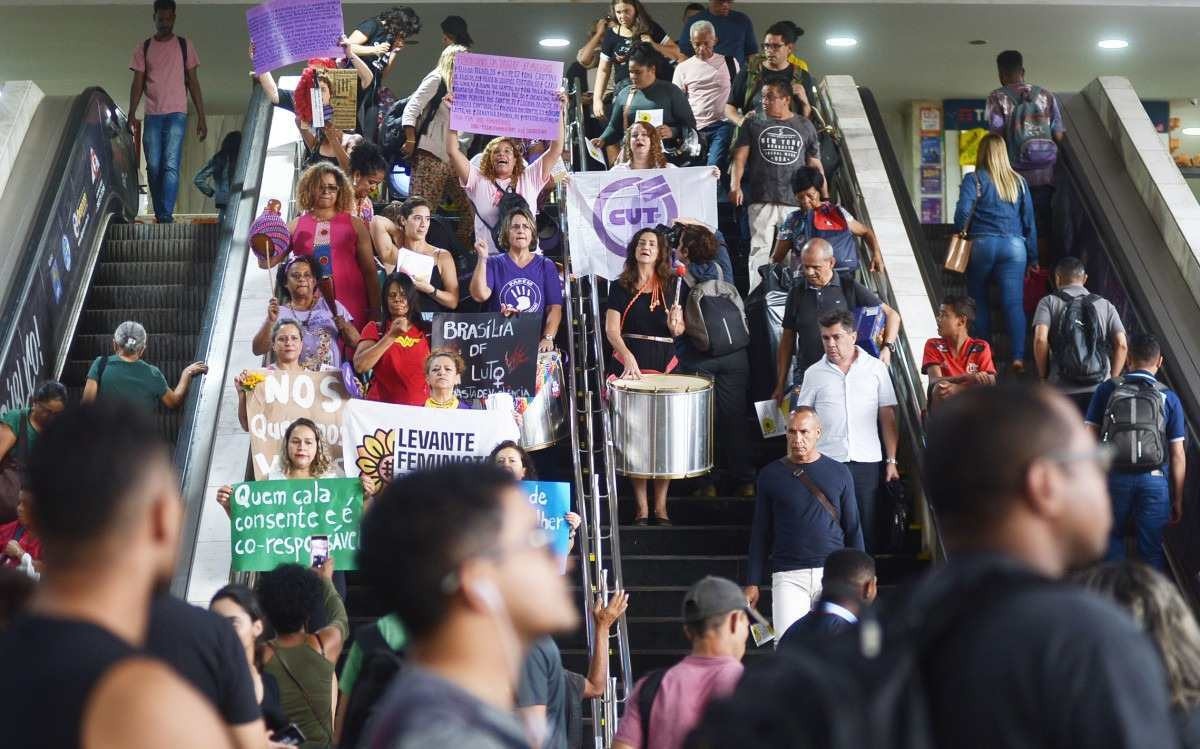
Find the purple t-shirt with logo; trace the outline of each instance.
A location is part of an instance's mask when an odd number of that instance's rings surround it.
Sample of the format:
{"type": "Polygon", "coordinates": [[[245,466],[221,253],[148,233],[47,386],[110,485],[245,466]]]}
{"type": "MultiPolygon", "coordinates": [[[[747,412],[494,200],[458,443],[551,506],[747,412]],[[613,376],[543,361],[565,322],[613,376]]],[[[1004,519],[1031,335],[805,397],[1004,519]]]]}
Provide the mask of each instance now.
{"type": "Polygon", "coordinates": [[[487,310],[497,312],[504,306],[511,306],[521,313],[536,313],[543,314],[550,305],[563,305],[562,286],[555,263],[542,255],[534,255],[533,260],[523,268],[518,267],[509,255],[506,253],[489,257],[486,268],[486,281],[492,293],[487,302],[487,310]]]}

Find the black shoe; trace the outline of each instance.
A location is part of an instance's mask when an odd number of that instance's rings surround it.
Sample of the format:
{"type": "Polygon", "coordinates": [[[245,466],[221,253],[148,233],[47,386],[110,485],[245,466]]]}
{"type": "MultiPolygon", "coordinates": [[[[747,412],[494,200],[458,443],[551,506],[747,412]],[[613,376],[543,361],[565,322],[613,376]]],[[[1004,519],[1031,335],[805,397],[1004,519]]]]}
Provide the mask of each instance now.
{"type": "Polygon", "coordinates": [[[649,517],[644,516],[642,517],[635,517],[632,524],[635,526],[644,527],[650,525],[650,521],[649,517]]]}
{"type": "Polygon", "coordinates": [[[661,527],[669,527],[673,526],[673,524],[668,517],[661,517],[657,515],[653,517],[653,525],[661,527]]]}

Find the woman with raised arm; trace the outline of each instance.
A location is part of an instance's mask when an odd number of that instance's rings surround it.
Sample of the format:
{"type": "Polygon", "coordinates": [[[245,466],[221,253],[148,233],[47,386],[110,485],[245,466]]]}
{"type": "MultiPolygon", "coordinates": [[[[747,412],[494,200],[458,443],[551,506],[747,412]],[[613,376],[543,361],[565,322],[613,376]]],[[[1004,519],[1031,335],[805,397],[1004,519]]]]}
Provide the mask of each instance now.
{"type": "Polygon", "coordinates": [[[424,295],[420,306],[424,312],[454,311],[460,302],[457,266],[450,252],[429,243],[426,238],[431,225],[433,205],[423,197],[410,197],[401,204],[393,202],[371,223],[372,236],[379,261],[387,272],[403,272],[410,276],[417,291],[424,295]]]}

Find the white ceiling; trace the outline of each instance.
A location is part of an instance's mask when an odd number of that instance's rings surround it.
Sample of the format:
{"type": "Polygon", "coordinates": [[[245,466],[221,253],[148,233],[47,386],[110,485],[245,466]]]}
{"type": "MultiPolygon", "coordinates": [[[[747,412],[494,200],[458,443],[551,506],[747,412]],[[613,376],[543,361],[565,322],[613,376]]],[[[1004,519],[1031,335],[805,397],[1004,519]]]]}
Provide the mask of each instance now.
{"type": "MultiPolygon", "coordinates": [[[[1160,0],[1131,5],[1099,0],[1022,5],[974,0],[936,4],[886,0],[870,4],[842,2],[775,3],[739,1],[738,7],[751,16],[759,33],[773,21],[788,17],[808,30],[798,45],[798,54],[807,58],[816,74],[850,74],[895,112],[908,99],[982,96],[995,86],[994,55],[1004,48],[1022,49],[1030,79],[1057,90],[1077,90],[1099,74],[1128,76],[1144,99],[1190,98],[1200,96],[1200,0],[1160,0]],[[1097,50],[1096,41],[1113,35],[1129,39],[1131,47],[1118,53],[1097,50]],[[848,34],[859,38],[859,46],[845,51],[826,48],[823,38],[848,34]],[[985,46],[970,46],[969,40],[987,39],[985,46]]],[[[128,59],[134,47],[153,31],[148,0],[122,0],[94,6],[89,0],[70,0],[70,11],[54,0],[17,6],[10,0],[0,0],[0,80],[33,79],[51,94],[76,93],[88,85],[102,85],[122,104],[128,101],[128,59]]],[[[403,97],[433,65],[440,48],[437,24],[449,13],[466,17],[478,51],[529,57],[570,60],[603,6],[597,3],[567,3],[457,2],[417,4],[426,26],[418,44],[406,50],[388,84],[403,97]],[[550,35],[568,37],[573,45],[565,50],[540,50],[535,40],[550,35]]],[[[244,11],[250,5],[217,0],[201,4],[180,3],[177,31],[195,41],[201,61],[200,76],[210,113],[235,113],[243,108],[249,92],[244,11]]],[[[650,3],[649,10],[670,33],[678,34],[684,2],[650,3]]],[[[346,3],[347,26],[378,12],[381,3],[346,3]]]]}

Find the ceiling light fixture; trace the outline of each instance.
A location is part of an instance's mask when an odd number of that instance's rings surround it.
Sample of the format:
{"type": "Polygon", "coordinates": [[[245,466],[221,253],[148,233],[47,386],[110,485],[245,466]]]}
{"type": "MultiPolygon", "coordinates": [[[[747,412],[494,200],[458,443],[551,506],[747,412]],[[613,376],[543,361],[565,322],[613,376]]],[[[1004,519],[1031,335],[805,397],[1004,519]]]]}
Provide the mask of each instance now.
{"type": "Polygon", "coordinates": [[[539,41],[540,46],[548,48],[560,48],[568,46],[570,43],[568,39],[559,37],[547,37],[549,38],[544,38],[539,41]]]}
{"type": "Polygon", "coordinates": [[[825,40],[825,44],[830,47],[845,48],[857,46],[858,42],[856,38],[850,37],[830,37],[825,40]]]}
{"type": "Polygon", "coordinates": [[[982,39],[976,39],[968,42],[970,45],[977,46],[982,46],[987,44],[987,41],[982,39]]]}
{"type": "Polygon", "coordinates": [[[1128,40],[1113,38],[1111,39],[1103,39],[1098,42],[1098,47],[1107,50],[1114,50],[1123,49],[1129,46],[1128,40]]]}
{"type": "Polygon", "coordinates": [[[1192,136],[1200,136],[1200,127],[1186,127],[1181,130],[1183,135],[1192,136]]]}

